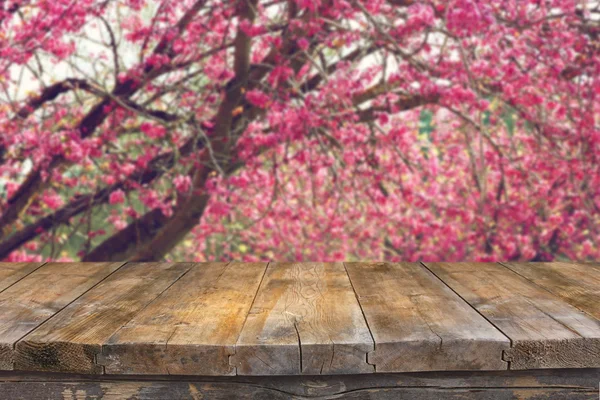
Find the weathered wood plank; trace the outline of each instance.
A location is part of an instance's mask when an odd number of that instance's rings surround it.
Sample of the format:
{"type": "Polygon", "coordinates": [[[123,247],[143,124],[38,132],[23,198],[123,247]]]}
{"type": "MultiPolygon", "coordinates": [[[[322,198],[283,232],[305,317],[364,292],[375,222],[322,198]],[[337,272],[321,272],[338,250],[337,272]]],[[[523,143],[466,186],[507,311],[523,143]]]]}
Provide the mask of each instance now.
{"type": "Polygon", "coordinates": [[[214,400],[247,399],[276,400],[301,399],[392,400],[503,400],[525,399],[536,400],[594,400],[598,398],[597,389],[564,387],[560,388],[534,387],[504,388],[410,388],[403,387],[364,388],[330,397],[290,397],[287,393],[271,390],[264,387],[246,384],[215,383],[203,384],[179,382],[95,382],[42,382],[24,383],[16,382],[0,383],[0,389],[7,398],[14,400],[67,400],[90,399],[115,400],[161,400],[168,399],[191,400],[209,399],[214,400]]]}
{"type": "Polygon", "coordinates": [[[101,399],[105,400],[118,399],[154,400],[163,399],[296,399],[406,399],[411,400],[428,399],[490,399],[494,400],[523,399],[597,399],[598,393],[597,384],[600,370],[549,370],[474,372],[465,373],[453,372],[435,373],[339,375],[335,376],[204,377],[188,376],[184,377],[166,376],[128,376],[126,380],[121,376],[74,376],[70,374],[24,374],[0,375],[0,392],[6,399],[101,399]]]}
{"type": "Polygon", "coordinates": [[[600,266],[588,264],[561,262],[537,263],[532,262],[530,263],[501,263],[505,266],[535,283],[561,298],[566,302],[591,315],[600,321],[600,266]]]}
{"type": "Polygon", "coordinates": [[[600,322],[500,264],[484,263],[426,263],[425,265],[504,333],[512,340],[512,349],[505,351],[505,360],[510,361],[510,369],[567,368],[600,367],[600,322]]]}
{"type": "Polygon", "coordinates": [[[42,263],[28,263],[22,262],[16,263],[0,262],[0,292],[9,287],[18,281],[31,273],[44,264],[42,263]]]}
{"type": "Polygon", "coordinates": [[[17,343],[15,354],[15,368],[20,370],[95,373],[102,373],[103,369],[95,363],[95,356],[101,352],[101,347],[111,335],[128,322],[141,310],[190,269],[193,263],[133,263],[126,265],[56,315],[17,343]]]}
{"type": "Polygon", "coordinates": [[[237,373],[241,375],[323,374],[365,373],[374,372],[373,366],[366,363],[366,354],[373,349],[373,342],[342,263],[276,263],[269,266],[236,346],[236,354],[231,357],[232,365],[237,366],[237,373]]]}
{"type": "Polygon", "coordinates": [[[376,372],[395,372],[453,370],[507,370],[507,363],[502,360],[502,351],[509,348],[509,340],[427,270],[417,263],[345,263],[346,267],[375,341],[375,350],[369,354],[369,362],[375,364],[376,372]]]}
{"type": "MultiPolygon", "coordinates": [[[[0,293],[0,369],[5,370],[13,369],[14,358],[13,349],[16,342],[96,284],[120,267],[124,263],[48,263],[6,289],[0,293]]],[[[28,271],[31,267],[25,266],[28,271]]]]}
{"type": "Polygon", "coordinates": [[[103,350],[102,362],[107,374],[185,374],[208,375],[234,375],[236,370],[229,365],[229,356],[235,353],[235,345],[266,268],[266,263],[204,263],[195,265],[185,276],[172,286],[161,296],[109,339],[103,350]]]}

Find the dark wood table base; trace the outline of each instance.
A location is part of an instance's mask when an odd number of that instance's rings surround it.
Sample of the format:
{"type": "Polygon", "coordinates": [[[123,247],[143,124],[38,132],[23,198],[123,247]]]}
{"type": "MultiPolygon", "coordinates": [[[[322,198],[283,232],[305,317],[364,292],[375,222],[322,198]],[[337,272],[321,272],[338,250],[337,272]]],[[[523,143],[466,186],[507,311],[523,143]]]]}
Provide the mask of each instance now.
{"type": "Polygon", "coordinates": [[[273,399],[379,399],[383,400],[466,399],[498,400],[519,399],[535,400],[540,399],[599,399],[598,386],[600,379],[600,369],[547,369],[549,370],[462,372],[436,372],[323,376],[239,376],[225,377],[114,375],[83,375],[52,373],[12,372],[0,372],[0,399],[49,400],[101,399],[105,400],[128,399],[146,400],[167,399],[273,399]]]}

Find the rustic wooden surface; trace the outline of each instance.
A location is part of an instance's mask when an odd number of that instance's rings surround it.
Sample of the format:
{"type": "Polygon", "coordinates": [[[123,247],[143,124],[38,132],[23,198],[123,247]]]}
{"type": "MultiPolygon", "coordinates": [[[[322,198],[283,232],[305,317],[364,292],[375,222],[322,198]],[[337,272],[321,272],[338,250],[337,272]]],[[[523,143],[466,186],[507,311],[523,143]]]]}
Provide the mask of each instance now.
{"type": "Polygon", "coordinates": [[[80,264],[56,263],[49,263],[40,268],[24,266],[18,270],[22,272],[35,268],[35,273],[23,274],[23,278],[11,286],[0,292],[0,369],[9,370],[13,368],[14,362],[14,347],[16,342],[42,324],[59,311],[117,269],[123,263],[88,263],[80,264]]]}
{"type": "Polygon", "coordinates": [[[18,263],[10,263],[0,262],[0,292],[26,276],[40,267],[44,263],[26,263],[22,262],[18,263]]]}
{"type": "Polygon", "coordinates": [[[505,351],[504,359],[510,362],[510,369],[565,368],[575,368],[598,367],[600,363],[600,321],[570,305],[551,293],[502,265],[489,263],[426,263],[427,267],[512,340],[512,347],[505,351]]]}
{"type": "Polygon", "coordinates": [[[549,263],[502,263],[507,267],[564,300],[566,302],[600,320],[600,265],[557,262],[549,263]]]}
{"type": "Polygon", "coordinates": [[[267,265],[266,263],[247,263],[239,264],[214,263],[203,265],[195,265],[186,276],[175,283],[159,298],[141,312],[109,339],[103,350],[102,362],[108,374],[181,374],[204,375],[234,375],[236,370],[229,364],[229,357],[235,353],[235,345],[267,265]]]}
{"type": "Polygon", "coordinates": [[[361,263],[347,263],[346,267],[374,338],[377,349],[369,354],[369,360],[379,372],[390,372],[450,370],[487,370],[508,369],[502,358],[502,351],[510,348],[510,341],[499,331],[432,274],[417,263],[399,263],[395,264],[378,262],[369,264],[361,263]]]}
{"type": "Polygon", "coordinates": [[[0,378],[0,397],[17,400],[75,400],[86,399],[119,400],[127,399],[146,400],[185,399],[189,400],[210,399],[249,399],[273,400],[304,399],[434,400],[562,400],[597,400],[599,369],[567,369],[563,370],[445,372],[311,376],[279,376],[257,377],[242,376],[220,377],[170,376],[80,376],[68,374],[3,373],[0,378]]]}
{"type": "MultiPolygon", "coordinates": [[[[12,264],[0,263],[0,370],[61,372],[119,376],[161,376],[168,375],[213,376],[288,375],[335,376],[343,374],[374,375],[388,372],[504,370],[574,368],[600,368],[600,265],[559,263],[502,264],[454,263],[159,263],[82,263],[12,264]]],[[[59,385],[85,385],[100,387],[106,383],[66,383],[59,385]]]]}
{"type": "Polygon", "coordinates": [[[96,363],[96,355],[100,353],[103,344],[120,328],[190,269],[193,264],[185,263],[174,264],[170,263],[135,263],[126,265],[56,315],[17,343],[15,354],[15,369],[88,373],[103,373],[103,368],[96,363]]]}
{"type": "Polygon", "coordinates": [[[241,333],[232,361],[240,375],[272,375],[363,373],[374,372],[374,366],[367,364],[367,353],[374,349],[373,341],[342,263],[275,263],[269,267],[241,333]]]}

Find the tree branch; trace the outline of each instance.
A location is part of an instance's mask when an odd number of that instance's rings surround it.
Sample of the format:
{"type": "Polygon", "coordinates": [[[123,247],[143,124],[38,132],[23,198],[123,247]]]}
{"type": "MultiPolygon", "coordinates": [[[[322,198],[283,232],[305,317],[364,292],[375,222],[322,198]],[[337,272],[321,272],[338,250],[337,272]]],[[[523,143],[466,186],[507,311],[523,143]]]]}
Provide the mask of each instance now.
{"type": "Polygon", "coordinates": [[[79,88],[87,89],[90,85],[85,80],[79,79],[68,79],[46,87],[41,91],[40,95],[31,99],[22,107],[18,110],[13,121],[17,118],[21,119],[25,119],[46,103],[54,100],[61,94],[79,88]]]}
{"type": "MultiPolygon", "coordinates": [[[[226,168],[231,159],[231,150],[235,140],[231,136],[234,109],[242,102],[244,90],[247,85],[250,71],[251,39],[243,30],[239,28],[234,43],[234,60],[233,67],[235,75],[228,89],[215,117],[215,128],[209,146],[215,150],[217,166],[207,150],[203,152],[204,161],[195,172],[193,178],[193,189],[198,192],[183,198],[183,200],[176,209],[173,216],[156,235],[151,241],[136,251],[129,259],[136,261],[148,261],[162,259],[193,227],[197,225],[208,203],[209,196],[204,190],[205,185],[211,173],[216,170],[226,168]]],[[[258,0],[243,0],[238,3],[239,9],[239,19],[253,22],[255,18],[255,8],[258,0]]]]}
{"type": "MultiPolygon", "coordinates": [[[[111,96],[107,96],[93,107],[76,127],[83,139],[92,135],[100,124],[105,120],[109,113],[105,107],[112,103],[112,98],[127,99],[143,86],[147,80],[151,80],[169,71],[169,67],[163,66],[156,68],[149,65],[144,68],[145,75],[141,82],[130,78],[117,84],[113,90],[111,96]]],[[[41,167],[37,167],[30,172],[23,183],[8,202],[8,206],[0,218],[0,238],[5,235],[9,225],[18,219],[31,203],[36,195],[46,187],[47,183],[43,181],[41,167]]],[[[181,34],[205,4],[206,0],[198,0],[193,5],[176,24],[176,29],[181,34]]],[[[153,54],[167,54],[173,58],[172,50],[170,45],[175,38],[169,38],[165,36],[153,50],[153,54]]],[[[52,159],[44,169],[45,172],[49,172],[68,163],[63,157],[57,156],[52,159]]]]}

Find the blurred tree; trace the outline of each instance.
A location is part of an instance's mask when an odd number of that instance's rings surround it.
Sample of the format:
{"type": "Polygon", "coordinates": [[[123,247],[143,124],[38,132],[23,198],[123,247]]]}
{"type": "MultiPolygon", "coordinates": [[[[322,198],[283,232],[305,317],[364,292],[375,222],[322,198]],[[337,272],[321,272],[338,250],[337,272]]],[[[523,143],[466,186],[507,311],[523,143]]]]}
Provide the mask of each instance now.
{"type": "Polygon", "coordinates": [[[600,4],[596,1],[556,0],[239,0],[235,1],[193,0],[25,0],[0,2],[0,230],[0,260],[77,259],[87,260],[234,259],[326,260],[387,258],[397,260],[534,260],[599,258],[599,188],[600,4]]]}

